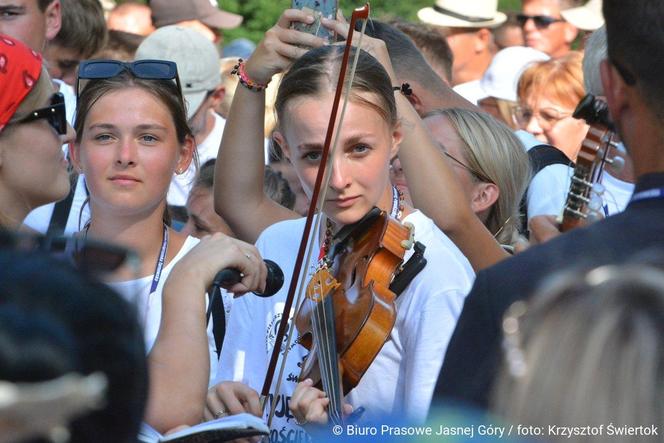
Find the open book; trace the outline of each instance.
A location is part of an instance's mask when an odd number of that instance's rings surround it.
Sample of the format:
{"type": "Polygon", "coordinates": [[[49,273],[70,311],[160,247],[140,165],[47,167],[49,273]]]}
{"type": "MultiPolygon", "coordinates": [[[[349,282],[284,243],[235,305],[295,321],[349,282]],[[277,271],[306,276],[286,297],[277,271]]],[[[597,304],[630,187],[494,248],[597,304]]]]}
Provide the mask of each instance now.
{"type": "Polygon", "coordinates": [[[139,442],[146,443],[172,442],[175,443],[210,443],[223,442],[239,438],[269,434],[269,429],[261,418],[245,413],[223,417],[196,425],[164,436],[146,423],[143,423],[138,437],[139,442]]]}

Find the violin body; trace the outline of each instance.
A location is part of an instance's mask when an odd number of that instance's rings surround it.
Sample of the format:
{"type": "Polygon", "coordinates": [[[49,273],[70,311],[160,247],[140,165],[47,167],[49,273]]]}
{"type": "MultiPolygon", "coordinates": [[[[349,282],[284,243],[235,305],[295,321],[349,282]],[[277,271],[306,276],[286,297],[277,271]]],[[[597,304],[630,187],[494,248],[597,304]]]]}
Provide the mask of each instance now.
{"type": "MultiPolygon", "coordinates": [[[[345,395],[356,386],[387,340],[396,320],[395,294],[388,288],[394,275],[401,265],[406,250],[412,237],[411,229],[381,212],[368,229],[351,233],[351,239],[336,259],[332,268],[322,267],[314,276],[307,287],[307,298],[314,303],[328,303],[333,313],[335,360],[338,367],[342,391],[345,395]]],[[[320,340],[311,340],[313,329],[311,316],[316,314],[310,310],[302,309],[296,320],[300,333],[305,334],[300,343],[311,350],[300,374],[300,380],[311,378],[317,385],[321,380],[321,371],[319,357],[321,350],[320,340]]],[[[321,323],[330,319],[321,319],[321,323]]]]}

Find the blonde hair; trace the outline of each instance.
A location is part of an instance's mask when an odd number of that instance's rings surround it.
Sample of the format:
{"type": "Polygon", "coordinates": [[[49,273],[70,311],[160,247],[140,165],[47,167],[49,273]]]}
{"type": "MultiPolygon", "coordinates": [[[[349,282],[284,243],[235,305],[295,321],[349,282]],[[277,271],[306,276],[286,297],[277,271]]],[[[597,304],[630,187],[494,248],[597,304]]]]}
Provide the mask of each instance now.
{"type": "Polygon", "coordinates": [[[559,58],[535,63],[523,72],[519,80],[517,91],[520,103],[524,103],[535,97],[545,97],[570,107],[574,108],[585,94],[582,64],[583,54],[577,51],[573,51],[559,58]]]}
{"type": "Polygon", "coordinates": [[[448,119],[463,142],[463,156],[469,167],[491,180],[499,188],[499,197],[492,207],[485,224],[501,244],[511,245],[517,240],[520,223],[519,211],[520,203],[531,177],[531,168],[525,149],[519,140],[506,125],[487,114],[475,111],[454,108],[434,110],[425,116],[441,115],[448,119]]]}
{"type": "MultiPolygon", "coordinates": [[[[534,297],[521,318],[506,316],[505,328],[517,345],[508,356],[520,355],[522,370],[517,372],[507,359],[495,387],[492,406],[494,412],[515,423],[537,426],[606,426],[612,422],[615,427],[658,424],[664,420],[664,272],[653,267],[633,264],[620,266],[604,266],[585,273],[574,272],[557,276],[534,297]]],[[[598,437],[571,436],[568,442],[589,442],[598,437]]],[[[657,437],[640,437],[639,441],[659,441],[657,437]]]]}

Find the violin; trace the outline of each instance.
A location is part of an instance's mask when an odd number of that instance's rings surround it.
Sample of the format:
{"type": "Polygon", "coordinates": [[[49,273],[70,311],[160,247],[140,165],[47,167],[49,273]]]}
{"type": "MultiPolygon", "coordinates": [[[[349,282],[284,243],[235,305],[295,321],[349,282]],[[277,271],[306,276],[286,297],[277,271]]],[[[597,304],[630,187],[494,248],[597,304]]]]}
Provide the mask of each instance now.
{"type": "Polygon", "coordinates": [[[583,225],[599,211],[593,200],[593,196],[601,194],[601,189],[594,189],[601,177],[605,164],[611,164],[617,167],[625,162],[622,158],[617,156],[609,159],[609,149],[615,145],[614,139],[615,131],[609,117],[608,108],[604,101],[596,99],[592,94],[587,94],[579,103],[573,114],[574,118],[583,119],[590,125],[589,129],[580,149],[575,166],[561,220],[559,224],[561,231],[564,232],[583,225]]]}
{"type": "Polygon", "coordinates": [[[301,309],[296,318],[298,330],[302,336],[299,343],[311,351],[303,365],[299,381],[309,378],[326,393],[330,401],[327,411],[333,424],[342,424],[342,397],[356,386],[389,337],[397,316],[395,303],[396,295],[389,287],[402,264],[405,252],[413,246],[413,225],[403,225],[376,207],[361,220],[341,230],[334,238],[327,255],[320,260],[318,268],[307,286],[306,295],[310,309],[301,309]]]}

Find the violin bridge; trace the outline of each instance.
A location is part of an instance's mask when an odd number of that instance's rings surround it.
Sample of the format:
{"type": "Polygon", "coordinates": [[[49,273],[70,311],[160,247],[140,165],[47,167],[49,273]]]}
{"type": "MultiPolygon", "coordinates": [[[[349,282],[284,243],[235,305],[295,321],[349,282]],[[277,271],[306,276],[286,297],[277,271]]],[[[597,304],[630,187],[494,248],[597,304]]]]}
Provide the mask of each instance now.
{"type": "Polygon", "coordinates": [[[322,267],[312,277],[307,287],[306,294],[309,299],[317,302],[322,300],[326,296],[338,288],[341,284],[332,275],[327,267],[322,267]]]}
{"type": "Polygon", "coordinates": [[[409,238],[401,241],[401,245],[405,250],[409,250],[413,247],[414,241],[414,229],[415,229],[413,224],[409,222],[404,222],[403,225],[405,227],[409,230],[409,238]]]}

